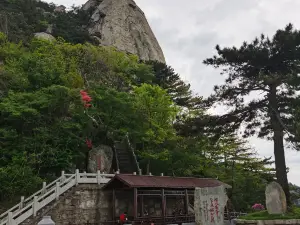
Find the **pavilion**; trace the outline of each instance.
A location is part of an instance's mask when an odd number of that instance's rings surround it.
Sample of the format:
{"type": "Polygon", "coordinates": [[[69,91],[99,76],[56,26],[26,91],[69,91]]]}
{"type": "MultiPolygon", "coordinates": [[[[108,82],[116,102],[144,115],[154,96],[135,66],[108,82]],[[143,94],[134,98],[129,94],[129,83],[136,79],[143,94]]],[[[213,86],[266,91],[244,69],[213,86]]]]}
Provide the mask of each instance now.
{"type": "Polygon", "coordinates": [[[128,220],[134,224],[148,224],[152,223],[157,224],[179,224],[193,222],[195,221],[194,208],[193,210],[194,200],[194,191],[196,187],[202,188],[207,187],[215,187],[223,185],[226,188],[230,188],[230,186],[216,179],[207,178],[177,177],[141,175],[123,174],[118,174],[101,189],[112,192],[112,220],[114,224],[117,223],[120,213],[128,212],[128,220]]]}

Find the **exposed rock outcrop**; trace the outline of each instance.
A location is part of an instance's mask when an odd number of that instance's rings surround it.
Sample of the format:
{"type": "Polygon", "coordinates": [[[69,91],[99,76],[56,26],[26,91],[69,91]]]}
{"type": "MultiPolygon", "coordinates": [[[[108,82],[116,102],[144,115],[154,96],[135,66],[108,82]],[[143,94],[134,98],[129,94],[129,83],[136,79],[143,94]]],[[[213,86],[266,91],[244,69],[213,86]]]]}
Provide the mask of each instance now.
{"type": "Polygon", "coordinates": [[[141,60],[156,60],[162,62],[166,62],[161,48],[156,38],[151,29],[143,12],[136,4],[133,0],[89,0],[83,7],[84,10],[93,10],[90,23],[88,29],[91,36],[98,41],[99,45],[108,46],[113,46],[122,51],[138,55],[141,60]]]}

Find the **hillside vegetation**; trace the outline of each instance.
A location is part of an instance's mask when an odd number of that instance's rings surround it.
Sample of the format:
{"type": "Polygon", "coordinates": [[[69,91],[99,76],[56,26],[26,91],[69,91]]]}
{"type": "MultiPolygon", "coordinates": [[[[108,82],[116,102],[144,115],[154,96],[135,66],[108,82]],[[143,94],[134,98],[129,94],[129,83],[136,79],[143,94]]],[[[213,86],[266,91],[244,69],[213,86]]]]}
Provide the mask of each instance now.
{"type": "MultiPolygon", "coordinates": [[[[76,10],[59,14],[54,13],[55,6],[29,0],[5,0],[0,3],[1,22],[0,49],[0,188],[0,201],[4,204],[11,204],[22,195],[27,195],[40,188],[42,182],[54,179],[61,171],[74,172],[75,167],[84,170],[87,166],[87,154],[90,148],[103,144],[112,146],[114,142],[123,140],[127,134],[135,149],[143,171],[149,170],[154,174],[164,173],[173,176],[191,176],[216,178],[233,186],[229,194],[232,208],[239,211],[248,211],[254,203],[263,203],[266,184],[274,179],[275,175],[271,159],[260,159],[254,150],[248,147],[248,143],[238,137],[236,132],[240,123],[234,123],[234,119],[244,119],[243,115],[212,116],[207,113],[208,107],[217,99],[203,99],[190,91],[190,85],[182,81],[179,76],[171,67],[159,62],[142,62],[135,56],[120,52],[113,48],[93,46],[90,42],[87,34],[81,25],[87,23],[88,15],[76,10]],[[33,34],[44,30],[49,24],[53,25],[53,33],[58,40],[51,42],[33,38],[33,34]]],[[[292,111],[295,118],[299,115],[296,106],[292,111]]]]}

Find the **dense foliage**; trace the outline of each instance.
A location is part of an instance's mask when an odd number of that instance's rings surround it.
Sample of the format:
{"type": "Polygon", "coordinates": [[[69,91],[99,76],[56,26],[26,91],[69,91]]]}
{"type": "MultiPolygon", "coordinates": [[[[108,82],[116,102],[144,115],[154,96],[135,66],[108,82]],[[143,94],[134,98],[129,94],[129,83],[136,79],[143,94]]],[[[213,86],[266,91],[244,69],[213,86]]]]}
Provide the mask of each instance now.
{"type": "MultiPolygon", "coordinates": [[[[137,58],[117,51],[112,48],[96,47],[89,44],[79,44],[73,45],[61,40],[54,42],[33,39],[25,45],[12,43],[2,33],[0,41],[0,55],[2,62],[0,73],[0,146],[1,150],[0,171],[1,182],[7,185],[0,185],[0,198],[7,201],[17,195],[27,194],[39,186],[42,181],[54,178],[62,170],[71,171],[75,168],[85,169],[87,153],[90,147],[101,144],[109,144],[122,139],[128,133],[132,143],[136,143],[138,147],[137,151],[144,171],[148,168],[155,174],[163,172],[170,175],[183,176],[217,177],[233,186],[232,200],[237,209],[246,209],[263,195],[265,183],[272,178],[272,173],[264,167],[270,162],[261,160],[234,137],[225,138],[217,144],[207,136],[200,134],[180,134],[180,127],[194,115],[205,115],[204,109],[200,109],[195,113],[197,106],[189,111],[183,110],[189,105],[175,104],[174,95],[182,95],[181,87],[172,91],[176,94],[169,96],[170,89],[158,86],[157,77],[159,63],[152,62],[145,64],[139,62],[137,58]],[[80,93],[83,89],[91,98],[87,107],[83,104],[80,93]],[[87,138],[91,142],[89,147],[86,143],[87,138]],[[242,194],[246,187],[249,192],[242,194]]],[[[160,76],[174,76],[177,83],[181,82],[179,76],[172,70],[161,70],[160,76]]]]}
{"type": "Polygon", "coordinates": [[[92,41],[89,37],[86,25],[89,23],[90,15],[90,11],[84,11],[75,7],[72,10],[64,12],[59,11],[55,11],[56,6],[53,4],[49,4],[41,1],[31,0],[0,0],[0,31],[6,34],[10,41],[17,41],[28,42],[33,37],[34,33],[43,32],[49,32],[56,37],[62,37],[67,41],[73,43],[83,43],[87,41],[92,41]]]}

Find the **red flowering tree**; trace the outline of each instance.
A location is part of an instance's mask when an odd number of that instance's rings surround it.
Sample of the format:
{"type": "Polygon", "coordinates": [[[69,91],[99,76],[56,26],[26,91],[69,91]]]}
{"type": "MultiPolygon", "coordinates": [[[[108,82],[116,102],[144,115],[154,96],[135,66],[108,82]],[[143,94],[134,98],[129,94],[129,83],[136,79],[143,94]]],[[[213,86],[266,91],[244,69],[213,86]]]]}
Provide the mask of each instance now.
{"type": "MultiPolygon", "coordinates": [[[[92,105],[91,106],[92,99],[87,92],[87,91],[82,90],[80,91],[81,99],[83,103],[84,108],[87,109],[91,107],[92,105]]],[[[86,144],[89,149],[92,149],[93,148],[92,141],[92,140],[87,137],[86,140],[86,144]]]]}

